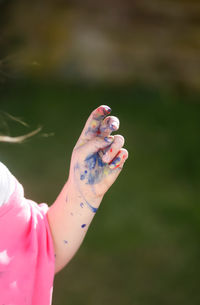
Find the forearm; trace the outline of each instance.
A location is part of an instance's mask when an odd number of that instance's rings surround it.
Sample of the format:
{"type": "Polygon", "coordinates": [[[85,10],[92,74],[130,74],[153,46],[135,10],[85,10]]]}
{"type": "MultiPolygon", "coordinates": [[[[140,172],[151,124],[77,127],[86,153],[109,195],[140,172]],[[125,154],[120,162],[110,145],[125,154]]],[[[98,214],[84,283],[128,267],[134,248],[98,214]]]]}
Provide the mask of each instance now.
{"type": "Polygon", "coordinates": [[[124,142],[124,138],[120,135],[110,136],[111,132],[116,131],[119,127],[119,122],[118,118],[111,116],[105,117],[112,111],[108,106],[102,105],[93,111],[88,119],[82,132],[73,150],[71,160],[69,178],[55,202],[50,208],[48,212],[48,219],[53,238],[56,258],[55,262],[56,264],[55,268],[56,272],[63,268],[69,262],[80,246],[92,220],[99,206],[104,195],[119,175],[128,156],[127,150],[123,148],[124,142]]]}
{"type": "Polygon", "coordinates": [[[91,222],[101,202],[102,197],[95,197],[88,202],[79,191],[75,188],[73,184],[68,180],[54,203],[50,208],[48,212],[48,217],[49,223],[54,224],[51,228],[56,258],[55,262],[56,262],[55,268],[56,272],[63,268],[71,259],[77,251],[81,244],[83,240],[91,222]]]}

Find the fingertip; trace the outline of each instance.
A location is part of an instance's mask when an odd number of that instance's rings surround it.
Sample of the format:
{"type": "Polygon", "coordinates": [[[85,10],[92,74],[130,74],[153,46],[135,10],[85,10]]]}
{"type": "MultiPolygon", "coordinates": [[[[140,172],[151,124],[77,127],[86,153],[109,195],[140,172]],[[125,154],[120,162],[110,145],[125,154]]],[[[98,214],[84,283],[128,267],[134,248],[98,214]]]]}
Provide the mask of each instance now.
{"type": "Polygon", "coordinates": [[[100,131],[103,136],[109,135],[113,132],[117,131],[119,129],[120,123],[119,119],[117,117],[113,116],[107,116],[101,123],[100,127],[100,131]]]}
{"type": "Polygon", "coordinates": [[[109,106],[105,105],[101,105],[100,107],[101,107],[103,112],[104,112],[105,115],[110,114],[112,110],[109,106]]]}
{"type": "Polygon", "coordinates": [[[98,117],[99,116],[105,117],[106,115],[110,114],[112,110],[109,106],[105,105],[102,105],[100,106],[94,111],[96,116],[98,117]]]}
{"type": "MultiPolygon", "coordinates": [[[[109,106],[105,105],[102,105],[100,106],[94,110],[92,112],[89,117],[87,121],[76,145],[78,146],[82,144],[85,140],[87,141],[97,136],[100,136],[101,132],[100,127],[102,122],[107,115],[111,112],[111,108],[109,106]]],[[[105,133],[104,138],[106,135],[105,133]]]]}
{"type": "Polygon", "coordinates": [[[122,148],[115,157],[109,164],[110,169],[114,169],[121,168],[121,170],[123,166],[128,157],[128,152],[127,150],[122,148]]]}
{"type": "Polygon", "coordinates": [[[122,149],[121,152],[123,153],[122,158],[124,162],[128,159],[129,154],[127,150],[126,149],[122,149]]]}
{"type": "Polygon", "coordinates": [[[113,131],[117,131],[118,130],[120,126],[120,122],[118,118],[119,117],[111,116],[110,117],[110,130],[113,131]]]}
{"type": "Polygon", "coordinates": [[[110,125],[110,129],[113,131],[117,131],[119,128],[119,123],[118,122],[114,122],[110,125]]]}

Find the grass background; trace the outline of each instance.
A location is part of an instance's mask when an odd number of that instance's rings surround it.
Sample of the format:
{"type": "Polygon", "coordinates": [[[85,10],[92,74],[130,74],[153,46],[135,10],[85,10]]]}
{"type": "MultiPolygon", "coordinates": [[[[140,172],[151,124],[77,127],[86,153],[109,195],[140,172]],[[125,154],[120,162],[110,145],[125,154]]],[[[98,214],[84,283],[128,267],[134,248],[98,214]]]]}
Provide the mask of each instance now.
{"type": "Polygon", "coordinates": [[[199,262],[200,252],[199,238],[200,232],[200,157],[200,122],[199,118],[200,110],[199,95],[176,91],[158,90],[139,85],[119,87],[68,85],[61,83],[21,81],[4,85],[0,92],[0,109],[25,120],[31,126],[27,128],[9,120],[1,113],[1,133],[7,132],[14,136],[31,131],[39,125],[43,125],[43,132],[23,144],[17,145],[1,144],[0,155],[1,159],[24,186],[26,197],[39,202],[46,202],[50,205],[55,199],[67,178],[71,152],[90,112],[99,105],[107,103],[113,110],[112,115],[119,116],[121,123],[120,132],[126,139],[125,147],[129,150],[129,158],[119,178],[106,195],[82,246],[70,264],[55,277],[53,305],[108,305],[112,303],[116,305],[179,305],[200,305],[199,282],[200,266],[199,262]],[[46,137],[50,132],[56,135],[46,137]]]}

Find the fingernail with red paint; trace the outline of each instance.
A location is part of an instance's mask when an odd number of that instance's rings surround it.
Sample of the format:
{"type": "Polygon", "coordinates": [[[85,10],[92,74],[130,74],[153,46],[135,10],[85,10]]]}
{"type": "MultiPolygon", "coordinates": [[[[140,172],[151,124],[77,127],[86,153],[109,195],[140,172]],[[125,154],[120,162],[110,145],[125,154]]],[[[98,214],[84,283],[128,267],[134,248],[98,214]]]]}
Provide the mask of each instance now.
{"type": "Polygon", "coordinates": [[[109,114],[110,112],[111,114],[112,109],[108,106],[104,105],[103,104],[102,109],[105,115],[109,114]]]}

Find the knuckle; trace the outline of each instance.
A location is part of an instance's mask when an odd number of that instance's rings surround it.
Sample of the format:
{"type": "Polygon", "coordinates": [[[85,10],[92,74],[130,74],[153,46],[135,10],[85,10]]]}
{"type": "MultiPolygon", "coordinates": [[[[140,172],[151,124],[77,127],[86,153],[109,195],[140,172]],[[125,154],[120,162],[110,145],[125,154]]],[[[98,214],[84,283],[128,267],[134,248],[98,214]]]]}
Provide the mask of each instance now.
{"type": "Polygon", "coordinates": [[[104,140],[99,137],[95,137],[93,141],[95,147],[97,148],[103,145],[104,141],[104,140]]]}
{"type": "Polygon", "coordinates": [[[125,140],[123,136],[121,135],[117,135],[115,136],[116,142],[116,144],[120,146],[123,146],[125,142],[125,140]]]}
{"type": "Polygon", "coordinates": [[[120,123],[119,119],[115,116],[110,116],[110,120],[113,122],[116,122],[118,125],[120,123]]]}

